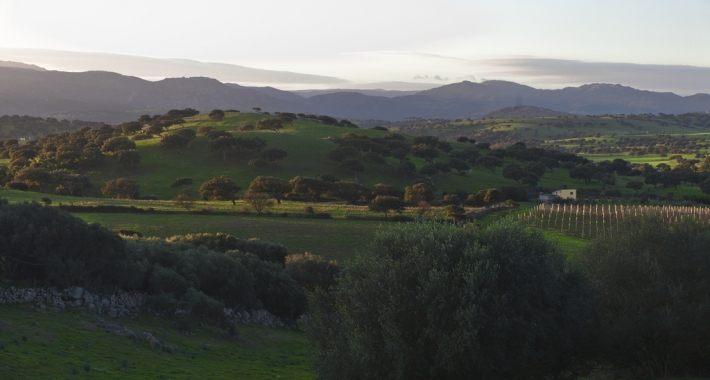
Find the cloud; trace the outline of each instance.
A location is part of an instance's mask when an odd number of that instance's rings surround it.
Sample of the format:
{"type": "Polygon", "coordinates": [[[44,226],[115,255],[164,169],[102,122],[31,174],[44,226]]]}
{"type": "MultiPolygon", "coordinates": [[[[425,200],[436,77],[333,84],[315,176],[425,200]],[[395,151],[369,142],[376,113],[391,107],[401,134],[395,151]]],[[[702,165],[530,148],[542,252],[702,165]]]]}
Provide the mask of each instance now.
{"type": "Polygon", "coordinates": [[[430,76],[426,75],[417,75],[412,79],[417,80],[428,80],[443,81],[447,81],[450,79],[448,78],[442,78],[441,76],[437,75],[430,76]]]}

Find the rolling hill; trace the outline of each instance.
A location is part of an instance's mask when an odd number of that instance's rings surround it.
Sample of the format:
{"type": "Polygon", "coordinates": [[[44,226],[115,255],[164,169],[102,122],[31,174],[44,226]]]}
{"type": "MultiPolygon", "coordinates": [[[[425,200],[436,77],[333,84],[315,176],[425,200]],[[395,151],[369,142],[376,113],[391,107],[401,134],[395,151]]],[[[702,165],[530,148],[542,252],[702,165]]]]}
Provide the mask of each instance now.
{"type": "Polygon", "coordinates": [[[523,105],[546,108],[579,115],[710,112],[710,94],[698,94],[684,97],[673,94],[638,90],[620,85],[593,84],[556,90],[541,90],[511,82],[491,81],[476,83],[465,81],[415,93],[403,92],[401,96],[366,90],[350,90],[305,96],[271,87],[247,87],[236,84],[225,84],[214,79],[201,77],[165,79],[153,82],[134,77],[104,71],[74,72],[49,71],[14,64],[9,67],[0,66],[0,114],[44,116],[116,123],[134,120],[137,115],[163,113],[169,109],[194,108],[204,112],[213,109],[229,109],[248,110],[256,106],[265,111],[276,111],[314,113],[355,120],[377,120],[396,121],[414,117],[433,119],[479,118],[490,112],[506,107],[523,105]]]}

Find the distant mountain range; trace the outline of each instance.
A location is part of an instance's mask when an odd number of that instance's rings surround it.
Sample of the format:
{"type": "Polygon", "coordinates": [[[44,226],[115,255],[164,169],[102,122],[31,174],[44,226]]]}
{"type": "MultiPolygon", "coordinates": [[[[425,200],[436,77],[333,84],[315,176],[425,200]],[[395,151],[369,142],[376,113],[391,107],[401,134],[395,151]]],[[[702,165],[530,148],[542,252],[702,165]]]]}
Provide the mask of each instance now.
{"type": "Polygon", "coordinates": [[[214,109],[228,109],[249,110],[256,106],[265,111],[299,112],[320,114],[356,120],[379,120],[396,121],[411,117],[452,119],[459,118],[478,118],[501,108],[525,105],[574,114],[605,114],[710,112],[710,94],[698,94],[684,97],[671,93],[645,91],[619,85],[603,84],[592,84],[555,90],[541,90],[511,82],[491,81],[476,83],[466,81],[419,92],[394,95],[391,91],[384,93],[379,90],[344,90],[340,92],[325,92],[313,95],[317,91],[293,93],[270,87],[247,87],[202,77],[182,78],[171,78],[153,82],[134,77],[104,71],[72,72],[48,71],[36,66],[16,63],[0,62],[0,114],[42,116],[114,123],[133,120],[142,114],[160,114],[170,109],[193,108],[203,111],[214,109]]]}

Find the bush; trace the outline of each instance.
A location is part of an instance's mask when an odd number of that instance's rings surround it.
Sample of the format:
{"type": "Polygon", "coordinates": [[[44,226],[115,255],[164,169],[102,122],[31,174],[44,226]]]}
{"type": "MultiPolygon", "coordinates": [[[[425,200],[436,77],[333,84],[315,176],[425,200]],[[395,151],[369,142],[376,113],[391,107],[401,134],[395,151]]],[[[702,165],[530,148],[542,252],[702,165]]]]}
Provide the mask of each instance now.
{"type": "Polygon", "coordinates": [[[591,309],[586,282],[582,276],[564,270],[564,259],[557,248],[540,233],[508,220],[493,224],[484,230],[459,228],[431,223],[408,223],[379,233],[368,248],[342,272],[332,292],[316,291],[311,297],[311,315],[307,335],[316,353],[315,368],[319,378],[361,379],[462,378],[551,378],[557,376],[575,376],[575,356],[586,336],[584,326],[591,309]]]}
{"type": "Polygon", "coordinates": [[[241,240],[225,235],[178,239],[168,242],[156,239],[122,239],[119,235],[96,224],[90,225],[72,215],[54,208],[33,203],[8,204],[7,200],[0,200],[0,261],[3,274],[22,280],[36,280],[48,285],[63,288],[76,285],[96,291],[137,290],[156,295],[148,300],[151,307],[165,311],[175,307],[212,318],[218,317],[222,304],[241,309],[265,308],[276,315],[294,318],[305,310],[305,291],[285,273],[282,265],[288,252],[284,246],[256,240],[241,240]],[[216,252],[201,244],[187,244],[188,240],[199,242],[200,238],[210,245],[220,248],[233,247],[253,254],[238,252],[216,252]],[[268,258],[279,263],[262,261],[260,257],[268,258]]]}
{"type": "Polygon", "coordinates": [[[0,259],[3,263],[4,272],[18,278],[46,280],[50,285],[62,288],[70,285],[93,286],[111,285],[120,282],[119,277],[123,267],[128,265],[123,257],[124,242],[118,235],[96,224],[89,225],[80,219],[65,212],[35,202],[29,203],[8,204],[7,200],[0,200],[0,259]]]}
{"type": "Polygon", "coordinates": [[[214,234],[204,233],[200,234],[177,235],[166,239],[169,242],[181,242],[191,244],[197,246],[203,245],[209,249],[214,251],[225,252],[232,250],[237,250],[241,252],[253,254],[263,260],[283,264],[288,253],[287,248],[282,245],[255,239],[243,240],[226,234],[220,233],[214,234]]]}
{"type": "Polygon", "coordinates": [[[306,252],[305,254],[296,254],[287,256],[285,264],[285,272],[299,283],[298,284],[308,290],[313,290],[317,288],[328,288],[335,285],[335,276],[342,270],[336,261],[328,261],[317,255],[306,252]]]}
{"type": "Polygon", "coordinates": [[[668,225],[668,220],[659,215],[624,220],[612,237],[598,238],[581,251],[575,261],[599,288],[603,304],[601,317],[597,322],[597,340],[591,341],[603,362],[618,370],[630,369],[634,377],[670,377],[677,376],[710,377],[710,354],[707,349],[710,338],[710,269],[710,228],[703,222],[686,219],[668,225]]]}
{"type": "Polygon", "coordinates": [[[522,187],[510,186],[504,186],[499,189],[502,194],[503,194],[503,198],[508,199],[519,202],[523,202],[528,201],[528,193],[526,189],[522,187]]]}
{"type": "Polygon", "coordinates": [[[29,190],[29,186],[23,182],[16,181],[12,181],[6,184],[6,188],[23,191],[27,191],[29,190]]]}

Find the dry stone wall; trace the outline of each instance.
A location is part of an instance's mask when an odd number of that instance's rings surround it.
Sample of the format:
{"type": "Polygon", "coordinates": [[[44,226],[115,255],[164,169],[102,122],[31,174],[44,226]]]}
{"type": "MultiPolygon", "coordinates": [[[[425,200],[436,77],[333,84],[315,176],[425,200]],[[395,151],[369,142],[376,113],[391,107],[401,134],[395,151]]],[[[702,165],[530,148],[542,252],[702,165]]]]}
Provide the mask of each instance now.
{"type": "MultiPolygon", "coordinates": [[[[56,312],[62,311],[68,307],[82,307],[99,314],[105,314],[111,317],[128,317],[135,316],[143,306],[148,295],[138,292],[124,292],[120,291],[114,294],[108,294],[92,293],[80,287],[76,286],[59,291],[55,288],[0,288],[0,304],[36,303],[42,309],[49,309],[56,312]]],[[[225,308],[224,313],[228,321],[246,324],[257,324],[267,327],[284,327],[285,323],[279,318],[265,310],[241,311],[225,308]]],[[[179,310],[175,313],[185,312],[179,310]]]]}

